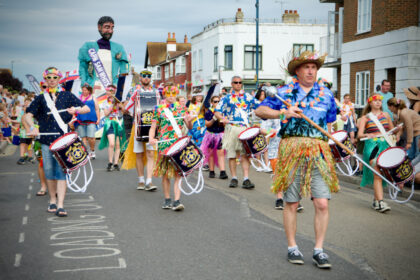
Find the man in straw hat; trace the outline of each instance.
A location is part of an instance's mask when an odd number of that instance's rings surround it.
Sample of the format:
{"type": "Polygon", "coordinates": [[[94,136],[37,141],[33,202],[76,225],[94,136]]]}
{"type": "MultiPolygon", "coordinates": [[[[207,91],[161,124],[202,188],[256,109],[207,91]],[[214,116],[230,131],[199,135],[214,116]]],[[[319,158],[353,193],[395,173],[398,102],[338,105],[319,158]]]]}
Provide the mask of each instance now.
{"type": "Polygon", "coordinates": [[[274,193],[283,191],[285,204],[283,217],[285,230],[288,241],[288,261],[295,264],[303,264],[304,260],[296,242],[297,208],[301,199],[301,195],[311,195],[315,210],[315,246],[313,254],[313,261],[320,268],[331,268],[328,255],[323,252],[323,244],[327,229],[329,216],[328,201],[331,197],[331,192],[337,192],[339,188],[337,176],[334,168],[335,163],[328,144],[328,138],[305,120],[300,117],[301,112],[325,130],[331,130],[331,125],[336,119],[336,107],[333,94],[324,84],[321,79],[317,81],[317,72],[323,64],[325,57],[315,52],[304,51],[300,56],[292,58],[287,66],[288,73],[293,76],[290,83],[277,90],[277,95],[293,106],[288,107],[273,95],[276,90],[262,102],[256,111],[257,116],[266,119],[281,118],[282,124],[279,135],[282,139],[279,146],[278,159],[272,189],[274,193]]]}

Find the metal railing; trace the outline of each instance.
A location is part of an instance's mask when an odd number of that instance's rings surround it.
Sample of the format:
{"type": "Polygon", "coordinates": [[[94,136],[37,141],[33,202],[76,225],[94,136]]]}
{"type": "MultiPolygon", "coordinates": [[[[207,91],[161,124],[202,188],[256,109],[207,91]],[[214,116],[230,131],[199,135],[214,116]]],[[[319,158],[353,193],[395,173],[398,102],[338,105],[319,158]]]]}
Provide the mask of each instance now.
{"type": "Polygon", "coordinates": [[[321,37],[320,40],[320,53],[328,53],[327,57],[326,62],[330,62],[337,61],[340,57],[341,59],[341,46],[342,46],[340,38],[339,33],[334,33],[329,35],[321,37]]]}

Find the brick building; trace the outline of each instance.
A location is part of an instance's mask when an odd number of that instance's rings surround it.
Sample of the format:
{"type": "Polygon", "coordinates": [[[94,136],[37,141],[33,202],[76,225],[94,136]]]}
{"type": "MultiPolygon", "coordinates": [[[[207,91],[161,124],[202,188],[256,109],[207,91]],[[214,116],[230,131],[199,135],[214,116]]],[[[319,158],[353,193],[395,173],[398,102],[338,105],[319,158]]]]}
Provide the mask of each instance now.
{"type": "Polygon", "coordinates": [[[157,87],[162,83],[172,83],[178,86],[181,94],[185,95],[185,94],[190,93],[191,87],[189,81],[191,81],[191,57],[190,53],[192,44],[188,43],[187,36],[185,35],[183,43],[176,43],[175,33],[169,33],[166,42],[147,42],[145,61],[145,68],[151,69],[153,73],[153,84],[157,87]]]}
{"type": "Polygon", "coordinates": [[[321,38],[321,50],[330,53],[325,66],[336,68],[334,81],[341,96],[349,92],[357,108],[363,107],[370,93],[374,92],[383,79],[391,80],[391,91],[399,98],[406,99],[402,89],[412,86],[420,86],[420,0],[320,0],[321,3],[336,3],[334,11],[329,12],[328,36],[321,38]]]}

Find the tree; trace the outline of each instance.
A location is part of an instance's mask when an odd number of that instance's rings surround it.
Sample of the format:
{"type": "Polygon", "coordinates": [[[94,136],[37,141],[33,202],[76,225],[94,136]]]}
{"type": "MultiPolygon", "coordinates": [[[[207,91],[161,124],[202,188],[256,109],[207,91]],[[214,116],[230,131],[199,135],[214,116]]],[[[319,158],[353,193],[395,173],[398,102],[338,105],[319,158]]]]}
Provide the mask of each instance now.
{"type": "Polygon", "coordinates": [[[18,91],[18,92],[22,90],[22,86],[23,86],[22,82],[18,79],[13,77],[9,72],[3,72],[1,73],[0,74],[0,84],[3,85],[4,88],[7,88],[11,90],[12,91],[18,91]]]}

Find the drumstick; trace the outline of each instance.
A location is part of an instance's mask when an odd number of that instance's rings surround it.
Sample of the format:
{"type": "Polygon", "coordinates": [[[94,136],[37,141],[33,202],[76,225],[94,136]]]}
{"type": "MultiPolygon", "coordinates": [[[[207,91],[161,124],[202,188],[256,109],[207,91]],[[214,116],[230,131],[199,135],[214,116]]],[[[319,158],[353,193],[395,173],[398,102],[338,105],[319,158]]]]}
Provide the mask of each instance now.
{"type": "Polygon", "coordinates": [[[47,132],[43,133],[38,133],[37,136],[41,136],[56,135],[60,135],[60,133],[58,132],[47,132]]]}
{"type": "MultiPolygon", "coordinates": [[[[398,125],[392,129],[387,132],[387,135],[391,134],[391,133],[400,127],[403,126],[403,123],[402,123],[398,125]]],[[[371,138],[368,137],[363,138],[359,139],[362,141],[365,141],[371,138]]],[[[378,135],[378,137],[381,137],[381,135],[378,135]]]]}
{"type": "MultiPolygon", "coordinates": [[[[58,113],[67,112],[67,109],[60,109],[62,110],[57,110],[58,113]]],[[[79,107],[75,107],[76,110],[79,110],[81,108],[79,107]]],[[[48,114],[52,114],[51,110],[50,112],[46,113],[48,114]]]]}
{"type": "MultiPolygon", "coordinates": [[[[354,157],[358,160],[364,165],[368,168],[374,173],[380,177],[387,183],[395,188],[397,188],[397,187],[383,176],[376,170],[368,164],[361,159],[358,155],[343,144],[337,140],[330,134],[314,122],[301,112],[298,112],[299,115],[323,134],[330,139],[337,145],[343,149],[349,154],[354,157]]],[[[276,93],[274,93],[267,91],[267,94],[269,94],[277,98],[284,103],[287,107],[291,107],[292,105],[282,98],[276,93]]]]}

